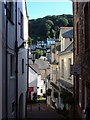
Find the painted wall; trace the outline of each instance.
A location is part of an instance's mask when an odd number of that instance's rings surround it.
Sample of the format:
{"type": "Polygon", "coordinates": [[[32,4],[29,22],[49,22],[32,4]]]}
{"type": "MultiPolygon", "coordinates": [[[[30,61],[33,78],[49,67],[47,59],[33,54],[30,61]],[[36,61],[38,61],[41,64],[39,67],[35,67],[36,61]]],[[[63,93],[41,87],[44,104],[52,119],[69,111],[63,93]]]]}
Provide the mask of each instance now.
{"type": "MultiPolygon", "coordinates": [[[[70,45],[72,41],[70,41],[70,38],[62,38],[61,41],[61,51],[63,51],[70,45]]],[[[72,38],[72,40],[73,40],[73,39],[72,38]]]]}
{"type": "Polygon", "coordinates": [[[29,87],[33,87],[34,89],[35,90],[31,92],[31,100],[33,97],[33,93],[37,93],[37,80],[38,76],[36,72],[34,71],[29,67],[29,82],[28,80],[29,84],[28,82],[29,87]]]}
{"type": "MultiPolygon", "coordinates": [[[[16,89],[15,85],[16,87],[15,80],[16,82],[15,75],[15,24],[13,25],[9,19],[8,18],[7,29],[7,44],[8,48],[7,49],[7,77],[6,75],[7,79],[7,88],[8,94],[7,99],[8,111],[7,109],[8,113],[8,118],[15,118],[15,103],[13,106],[13,101],[14,103],[16,99],[16,95],[15,91],[16,93],[16,89]],[[12,57],[12,63],[11,60],[11,55],[12,57]],[[11,76],[11,72],[12,70],[12,75],[11,76]],[[11,109],[14,108],[14,110],[11,109]],[[12,65],[12,69],[11,68],[12,65]]],[[[15,7],[15,3],[13,3],[13,23],[15,23],[15,7]]]]}
{"type": "MultiPolygon", "coordinates": [[[[18,72],[19,70],[18,77],[18,100],[20,100],[20,95],[24,94],[23,95],[22,99],[23,107],[23,112],[22,110],[23,114],[22,114],[23,116],[21,117],[25,117],[25,110],[26,98],[27,84],[27,64],[26,66],[27,62],[27,49],[28,45],[26,44],[26,46],[23,46],[25,47],[19,49],[18,56],[18,72]],[[23,70],[22,66],[24,67],[24,71],[22,73],[22,68],[23,70]],[[23,61],[25,62],[22,62],[23,61]]],[[[25,0],[22,0],[22,2],[18,2],[17,5],[17,12],[18,10],[17,15],[17,21],[18,19],[17,24],[17,31],[18,29],[17,33],[18,45],[19,46],[24,42],[26,42],[27,43],[28,39],[28,20],[26,10],[25,0]],[[23,18],[23,35],[21,39],[20,35],[20,26],[19,22],[20,18],[20,12],[22,12],[23,18]]]]}
{"type": "MultiPolygon", "coordinates": [[[[2,119],[2,21],[1,19],[0,22],[0,119],[2,119]]],[[[0,2],[0,18],[2,19],[2,2],[0,2]]]]}
{"type": "Polygon", "coordinates": [[[44,91],[43,92],[44,82],[45,81],[41,80],[41,75],[38,76],[37,85],[37,95],[38,95],[42,96],[44,91]],[[41,90],[42,88],[42,92],[41,94],[41,90]]]}
{"type": "Polygon", "coordinates": [[[72,84],[73,84],[73,76],[70,76],[69,69],[69,58],[71,58],[71,64],[73,64],[73,53],[71,52],[72,53],[68,53],[60,56],[60,79],[64,80],[72,84]],[[62,60],[64,60],[64,77],[62,77],[62,73],[63,75],[62,70],[62,60]]]}

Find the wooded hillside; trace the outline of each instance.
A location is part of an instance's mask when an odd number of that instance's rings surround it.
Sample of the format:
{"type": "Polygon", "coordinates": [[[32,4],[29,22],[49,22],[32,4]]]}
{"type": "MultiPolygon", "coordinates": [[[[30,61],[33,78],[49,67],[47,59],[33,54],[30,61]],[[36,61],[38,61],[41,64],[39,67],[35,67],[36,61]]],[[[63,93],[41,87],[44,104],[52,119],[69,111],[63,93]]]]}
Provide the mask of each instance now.
{"type": "Polygon", "coordinates": [[[57,15],[50,16],[46,16],[42,18],[35,19],[29,20],[29,35],[31,39],[33,39],[34,42],[38,41],[45,40],[48,38],[57,38],[59,37],[60,27],[61,26],[73,26],[73,17],[72,15],[68,15],[62,14],[64,15],[59,15],[55,16],[57,15]]]}

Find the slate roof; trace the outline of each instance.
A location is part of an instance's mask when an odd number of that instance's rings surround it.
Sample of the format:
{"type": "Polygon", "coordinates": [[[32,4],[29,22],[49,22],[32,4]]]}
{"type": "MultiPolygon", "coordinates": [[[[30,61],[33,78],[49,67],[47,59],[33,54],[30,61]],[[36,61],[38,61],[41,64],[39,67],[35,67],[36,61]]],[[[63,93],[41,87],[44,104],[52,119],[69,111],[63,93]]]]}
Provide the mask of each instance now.
{"type": "Polygon", "coordinates": [[[41,74],[39,68],[37,64],[31,64],[30,67],[32,69],[39,75],[41,74]]]}
{"type": "Polygon", "coordinates": [[[60,51],[60,45],[58,45],[57,47],[56,45],[56,50],[59,51],[60,51]]]}
{"type": "Polygon", "coordinates": [[[59,82],[60,82],[62,87],[64,87],[72,93],[73,93],[73,85],[70,83],[64,80],[61,80],[60,78],[59,82]]]}
{"type": "Polygon", "coordinates": [[[39,69],[45,69],[50,68],[49,63],[49,62],[45,60],[45,61],[41,59],[36,59],[35,62],[39,67],[39,69]]]}
{"type": "Polygon", "coordinates": [[[58,53],[60,54],[57,55],[64,55],[65,54],[73,51],[73,41],[64,51],[58,53]]]}
{"type": "Polygon", "coordinates": [[[61,27],[60,30],[61,34],[63,37],[64,38],[73,38],[73,27],[61,27]]]}

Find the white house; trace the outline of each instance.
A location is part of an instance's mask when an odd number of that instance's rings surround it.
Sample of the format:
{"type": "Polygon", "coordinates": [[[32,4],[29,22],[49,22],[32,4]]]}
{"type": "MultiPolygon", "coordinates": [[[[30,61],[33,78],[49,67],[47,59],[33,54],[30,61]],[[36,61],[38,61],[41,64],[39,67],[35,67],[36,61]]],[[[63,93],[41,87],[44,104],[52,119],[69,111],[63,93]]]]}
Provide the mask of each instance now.
{"type": "Polygon", "coordinates": [[[33,100],[33,94],[36,93],[37,95],[37,81],[38,77],[37,73],[31,65],[29,67],[29,71],[28,84],[28,88],[29,96],[30,100],[33,100]]]}
{"type": "Polygon", "coordinates": [[[33,99],[33,94],[36,93],[37,95],[37,97],[44,96],[42,95],[46,93],[45,90],[45,84],[43,79],[42,78],[42,72],[41,74],[40,69],[38,65],[36,64],[30,64],[29,69],[29,79],[28,83],[29,81],[28,85],[28,89],[31,100],[33,99]]]}
{"type": "Polygon", "coordinates": [[[47,78],[50,73],[50,69],[49,62],[48,61],[44,59],[45,60],[41,59],[37,59],[36,58],[35,63],[38,65],[41,76],[41,80],[40,78],[37,83],[38,88],[37,92],[38,90],[38,95],[42,96],[46,94],[47,84],[47,78]]]}
{"type": "Polygon", "coordinates": [[[6,86],[5,87],[6,83],[5,85],[6,81],[6,70],[5,72],[6,68],[6,40],[5,35],[6,37],[5,30],[5,20],[4,7],[4,3],[2,2],[0,2],[0,119],[5,118],[6,118],[6,88],[5,90],[6,86]]]}
{"type": "Polygon", "coordinates": [[[16,36],[15,38],[16,34],[15,32],[16,30],[16,13],[15,11],[16,7],[16,3],[14,2],[7,2],[9,3],[5,3],[5,5],[7,9],[5,9],[6,11],[5,10],[6,14],[6,28],[5,26],[6,32],[6,52],[7,50],[6,55],[6,117],[9,118],[15,118],[16,116],[16,105],[15,107],[16,99],[16,72],[15,74],[16,68],[16,59],[15,46],[16,36]]]}
{"type": "MultiPolygon", "coordinates": [[[[73,63],[73,27],[61,27],[60,30],[60,34],[59,38],[61,42],[61,50],[59,54],[59,59],[60,67],[59,65],[60,71],[60,80],[58,80],[58,85],[60,88],[60,93],[61,95],[63,90],[64,92],[64,90],[69,92],[72,97],[73,91],[73,76],[70,75],[70,65],[74,64],[73,63]]],[[[61,100],[60,98],[60,102],[61,104],[61,100]]]]}
{"type": "Polygon", "coordinates": [[[27,63],[27,53],[28,43],[27,45],[28,39],[28,19],[27,12],[26,1],[24,0],[21,1],[23,2],[17,2],[17,34],[18,48],[19,48],[18,53],[18,96],[19,112],[19,116],[20,118],[24,118],[25,117],[26,103],[27,86],[27,66],[28,68],[27,63]]]}
{"type": "Polygon", "coordinates": [[[26,4],[25,0],[20,1],[22,2],[0,2],[0,19],[1,17],[0,26],[0,66],[1,64],[0,71],[0,93],[0,118],[7,118],[5,119],[12,118],[21,118],[25,117],[26,96],[27,86],[27,65],[26,67],[27,61],[27,49],[24,49],[28,47],[27,44],[24,47],[22,43],[27,43],[28,39],[28,19],[27,15],[26,4]]]}

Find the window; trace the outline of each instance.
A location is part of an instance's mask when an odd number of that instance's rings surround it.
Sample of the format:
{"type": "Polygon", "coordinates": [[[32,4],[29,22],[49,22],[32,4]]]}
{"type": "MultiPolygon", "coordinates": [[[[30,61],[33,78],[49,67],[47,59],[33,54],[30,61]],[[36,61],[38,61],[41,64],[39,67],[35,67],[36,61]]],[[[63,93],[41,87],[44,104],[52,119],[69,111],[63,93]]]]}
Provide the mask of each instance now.
{"type": "Polygon", "coordinates": [[[87,3],[84,9],[84,22],[85,34],[85,51],[89,50],[89,16],[88,3],[87,3]]]}
{"type": "Polygon", "coordinates": [[[20,37],[23,38],[23,15],[21,11],[20,14],[20,37]]]}
{"type": "Polygon", "coordinates": [[[41,90],[41,94],[43,92],[42,88],[41,90]]]}
{"type": "Polygon", "coordinates": [[[13,22],[13,16],[14,18],[13,14],[14,16],[13,10],[14,6],[13,8],[13,2],[7,2],[7,16],[10,21],[13,22]]]}
{"type": "Polygon", "coordinates": [[[63,59],[61,65],[62,63],[62,77],[64,77],[64,61],[63,59]]]}
{"type": "Polygon", "coordinates": [[[24,59],[22,59],[22,75],[24,72],[24,59]]]}
{"type": "Polygon", "coordinates": [[[71,62],[71,58],[69,58],[68,61],[68,75],[70,78],[70,68],[71,62]]]}

